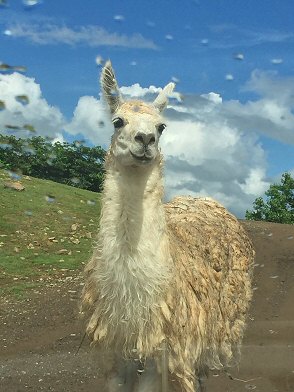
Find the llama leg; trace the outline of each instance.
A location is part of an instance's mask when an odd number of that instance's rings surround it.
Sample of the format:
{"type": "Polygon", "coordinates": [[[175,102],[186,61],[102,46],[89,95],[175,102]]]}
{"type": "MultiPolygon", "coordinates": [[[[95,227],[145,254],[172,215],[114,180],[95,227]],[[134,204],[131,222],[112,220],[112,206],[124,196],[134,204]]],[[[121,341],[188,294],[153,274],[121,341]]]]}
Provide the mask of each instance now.
{"type": "Polygon", "coordinates": [[[196,392],[205,392],[206,390],[204,380],[206,377],[202,375],[204,374],[199,373],[196,377],[196,392]]]}
{"type": "Polygon", "coordinates": [[[122,360],[117,360],[115,365],[109,373],[107,377],[107,392],[132,392],[137,376],[136,368],[134,364],[130,361],[122,360]]]}
{"type": "Polygon", "coordinates": [[[157,372],[157,368],[155,362],[153,361],[149,361],[145,364],[144,371],[144,372],[138,376],[138,378],[134,392],[161,392],[161,375],[157,372]]]}

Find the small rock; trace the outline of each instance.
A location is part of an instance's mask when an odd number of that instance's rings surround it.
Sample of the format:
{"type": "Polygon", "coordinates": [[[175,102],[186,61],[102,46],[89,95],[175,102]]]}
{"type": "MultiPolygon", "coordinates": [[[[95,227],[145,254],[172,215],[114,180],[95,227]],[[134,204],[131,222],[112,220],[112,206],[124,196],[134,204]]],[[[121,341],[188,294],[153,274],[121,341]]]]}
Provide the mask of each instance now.
{"type": "Polygon", "coordinates": [[[79,225],[78,223],[75,223],[71,225],[71,229],[72,231],[76,231],[79,225]]]}
{"type": "Polygon", "coordinates": [[[17,191],[21,191],[25,190],[25,188],[21,183],[20,181],[8,181],[10,182],[5,182],[4,184],[4,188],[12,189],[17,191]]]}
{"type": "Polygon", "coordinates": [[[68,250],[66,249],[61,249],[56,252],[56,253],[60,255],[67,254],[68,254],[68,250]]]}

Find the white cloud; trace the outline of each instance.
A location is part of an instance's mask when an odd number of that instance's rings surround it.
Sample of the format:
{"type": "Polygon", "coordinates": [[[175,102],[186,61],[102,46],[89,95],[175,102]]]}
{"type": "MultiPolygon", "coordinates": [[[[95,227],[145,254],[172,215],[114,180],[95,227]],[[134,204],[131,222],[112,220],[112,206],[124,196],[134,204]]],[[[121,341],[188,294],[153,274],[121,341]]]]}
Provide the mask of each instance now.
{"type": "Polygon", "coordinates": [[[109,46],[115,46],[131,48],[153,49],[157,49],[157,47],[153,41],[145,38],[139,33],[129,36],[121,34],[109,32],[102,27],[92,25],[75,27],[75,29],[68,27],[65,25],[60,25],[49,22],[40,24],[38,23],[33,23],[21,22],[8,25],[7,30],[9,30],[11,37],[20,38],[18,37],[25,38],[33,43],[41,45],[56,44],[76,45],[80,44],[92,47],[109,46]]]}
{"type": "Polygon", "coordinates": [[[101,145],[106,149],[109,145],[111,134],[113,128],[110,120],[110,116],[101,100],[97,100],[96,98],[88,96],[82,96],[79,100],[70,123],[65,126],[65,130],[69,133],[74,135],[81,134],[93,143],[101,145]]]}
{"type": "MultiPolygon", "coordinates": [[[[176,92],[165,113],[168,126],[162,135],[161,144],[166,162],[165,178],[167,199],[180,194],[189,194],[197,196],[208,196],[217,199],[239,217],[243,216],[246,209],[251,208],[253,200],[264,193],[270,183],[267,174],[267,156],[260,142],[260,135],[264,134],[274,139],[294,144],[293,114],[294,98],[294,81],[290,79],[279,79],[273,74],[255,72],[245,87],[259,96],[256,100],[243,103],[236,101],[226,101],[218,94],[211,92],[200,96],[186,95],[182,101],[182,95],[176,92]]],[[[88,96],[80,97],[71,120],[66,123],[60,111],[56,108],[50,106],[42,96],[40,86],[31,78],[16,73],[11,75],[0,75],[0,99],[5,102],[6,110],[0,111],[0,124],[2,128],[6,124],[17,125],[32,123],[40,134],[60,138],[62,129],[73,135],[81,134],[94,144],[108,148],[113,130],[109,114],[101,100],[88,96]],[[18,95],[27,95],[30,102],[26,105],[22,104],[14,98],[18,95]]],[[[148,101],[152,101],[161,89],[154,86],[142,88],[139,84],[128,87],[122,87],[121,91],[127,98],[142,97],[148,101]]]]}
{"type": "Polygon", "coordinates": [[[264,44],[281,43],[293,43],[294,39],[294,35],[293,32],[271,29],[264,30],[262,31],[257,29],[245,28],[240,28],[240,26],[233,24],[222,24],[218,25],[214,25],[209,27],[212,33],[215,33],[215,39],[210,39],[209,43],[211,48],[221,49],[225,49],[245,47],[251,47],[260,45],[264,44]]]}
{"type": "Polygon", "coordinates": [[[38,134],[45,136],[56,137],[61,130],[65,122],[62,114],[58,108],[49,105],[42,95],[40,85],[36,83],[34,79],[25,76],[18,73],[14,73],[9,75],[0,75],[0,99],[5,105],[5,110],[0,111],[0,128],[2,133],[9,129],[8,125],[15,128],[15,136],[28,136],[33,134],[24,129],[26,125],[30,125],[34,127],[38,134]]]}
{"type": "MultiPolygon", "coordinates": [[[[244,216],[245,210],[251,207],[254,199],[265,192],[269,185],[266,173],[267,166],[266,155],[258,140],[258,135],[254,127],[244,125],[244,121],[252,110],[260,113],[259,120],[262,113],[259,106],[262,100],[255,101],[244,115],[246,105],[238,102],[233,115],[231,107],[235,103],[223,101],[222,97],[218,94],[212,92],[201,96],[185,96],[183,102],[177,99],[172,99],[168,108],[165,113],[168,126],[161,139],[161,145],[166,161],[165,179],[166,185],[166,198],[169,199],[176,195],[183,194],[189,194],[197,196],[209,196],[217,199],[238,216],[244,216]]],[[[66,131],[73,133],[81,132],[95,144],[109,145],[112,129],[108,116],[101,102],[92,97],[82,97],[77,105],[72,122],[67,126],[66,131]],[[103,122],[103,127],[97,127],[98,122],[103,122]]],[[[148,101],[152,101],[161,89],[151,86],[147,88],[143,88],[138,84],[128,87],[122,87],[121,91],[127,98],[142,97],[148,101]]],[[[179,93],[175,98],[182,96],[179,93]]]]}

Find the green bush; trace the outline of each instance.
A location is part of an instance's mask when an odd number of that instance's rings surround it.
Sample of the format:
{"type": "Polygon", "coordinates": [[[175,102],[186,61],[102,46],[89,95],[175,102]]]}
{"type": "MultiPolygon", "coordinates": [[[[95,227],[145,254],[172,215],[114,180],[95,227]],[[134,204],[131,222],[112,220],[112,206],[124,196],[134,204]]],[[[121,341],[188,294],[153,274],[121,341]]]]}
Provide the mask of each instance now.
{"type": "Polygon", "coordinates": [[[105,151],[101,146],[88,147],[78,142],[68,143],[62,143],[58,142],[53,144],[40,136],[27,139],[19,139],[14,136],[8,136],[0,135],[0,167],[11,171],[13,176],[17,178],[18,173],[49,180],[97,192],[101,192],[104,175],[104,171],[103,167],[105,155],[105,151]]]}
{"type": "Polygon", "coordinates": [[[247,210],[245,215],[246,219],[251,220],[256,220],[290,224],[294,224],[294,180],[289,173],[283,173],[280,184],[272,184],[269,189],[265,193],[265,199],[261,197],[257,198],[254,202],[252,211],[247,210]]]}

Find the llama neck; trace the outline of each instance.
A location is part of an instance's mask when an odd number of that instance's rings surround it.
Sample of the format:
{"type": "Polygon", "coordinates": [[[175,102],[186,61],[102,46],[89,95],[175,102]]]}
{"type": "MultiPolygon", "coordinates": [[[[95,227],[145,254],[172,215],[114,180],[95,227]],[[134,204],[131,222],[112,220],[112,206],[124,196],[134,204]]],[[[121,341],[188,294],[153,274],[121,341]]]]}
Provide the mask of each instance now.
{"type": "Polygon", "coordinates": [[[122,247],[132,253],[140,250],[140,247],[151,244],[153,249],[162,240],[166,230],[164,211],[162,203],[163,186],[162,181],[161,165],[159,161],[158,164],[151,167],[132,168],[118,167],[116,164],[110,167],[107,172],[102,203],[101,229],[107,230],[109,235],[109,231],[116,236],[115,241],[116,245],[122,247]]]}
{"type": "Polygon", "coordinates": [[[162,202],[163,187],[162,180],[162,171],[160,157],[154,166],[135,168],[122,168],[114,164],[108,166],[104,189],[100,227],[99,244],[102,263],[104,270],[104,276],[117,287],[121,285],[120,289],[128,295],[133,296],[135,292],[146,292],[155,294],[168,281],[169,271],[169,250],[164,208],[162,202]]]}

